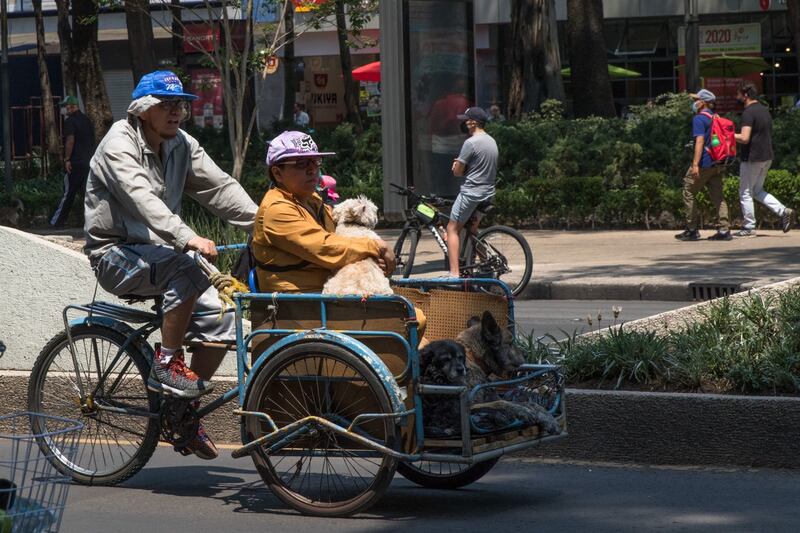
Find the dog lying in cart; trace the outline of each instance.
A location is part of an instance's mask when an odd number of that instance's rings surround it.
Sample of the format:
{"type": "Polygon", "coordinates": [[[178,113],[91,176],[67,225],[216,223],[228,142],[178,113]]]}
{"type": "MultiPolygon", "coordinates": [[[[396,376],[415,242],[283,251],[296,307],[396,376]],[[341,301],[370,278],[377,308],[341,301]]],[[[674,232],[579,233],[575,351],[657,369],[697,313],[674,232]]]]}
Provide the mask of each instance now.
{"type": "Polygon", "coordinates": [[[247,392],[240,398],[243,446],[233,452],[234,458],[251,455],[265,482],[280,499],[301,512],[319,516],[344,516],[364,510],[381,498],[396,471],[417,484],[433,488],[458,488],[480,479],[504,455],[566,436],[564,380],[560,366],[524,364],[511,343],[514,337],[514,306],[508,287],[493,279],[431,280],[407,279],[396,282],[394,295],[364,297],[309,294],[236,294],[235,299],[239,325],[244,306],[251,311],[252,331],[246,336],[239,326],[237,348],[242,359],[251,348],[252,367],[246,369],[247,392]],[[427,316],[423,349],[417,349],[421,339],[415,306],[427,316]]]}

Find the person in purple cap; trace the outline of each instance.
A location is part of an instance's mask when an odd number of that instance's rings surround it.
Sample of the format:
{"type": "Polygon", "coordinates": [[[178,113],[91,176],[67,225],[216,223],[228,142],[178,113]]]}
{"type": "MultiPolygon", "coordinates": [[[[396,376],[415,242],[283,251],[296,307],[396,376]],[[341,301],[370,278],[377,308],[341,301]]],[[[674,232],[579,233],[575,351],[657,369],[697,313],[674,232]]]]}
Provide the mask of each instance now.
{"type": "MultiPolygon", "coordinates": [[[[179,128],[189,115],[188,103],[197,97],[184,91],[180,79],[170,71],[156,71],[143,76],[133,93],[127,118],[116,122],[102,140],[91,160],[85,200],[85,251],[101,287],[112,294],[160,298],[163,315],[161,331],[162,342],[156,353],[147,387],[176,397],[193,399],[211,391],[212,385],[209,381],[227,350],[218,345],[235,340],[234,318],[230,312],[217,321],[220,306],[216,291],[193,257],[198,253],[212,260],[216,257],[215,242],[195,233],[181,218],[181,205],[185,193],[216,215],[235,226],[248,231],[252,229],[257,207],[239,183],[218,167],[199,145],[198,141],[179,128]],[[214,348],[205,343],[193,353],[190,369],[185,363],[182,348],[185,341],[217,344],[214,348]],[[192,311],[211,311],[198,318],[192,311]]],[[[197,435],[181,452],[194,454],[203,459],[212,459],[219,454],[200,423],[197,435]]]]}
{"type": "Polygon", "coordinates": [[[330,152],[320,152],[309,134],[290,130],[281,134],[269,142],[266,160],[269,178],[274,186],[266,193],[258,209],[252,243],[260,292],[320,292],[324,284],[333,272],[348,264],[369,258],[375,259],[387,275],[394,270],[395,258],[387,243],[366,237],[347,237],[336,234],[331,207],[325,204],[317,191],[320,167],[324,156],[335,155],[330,152]]]}

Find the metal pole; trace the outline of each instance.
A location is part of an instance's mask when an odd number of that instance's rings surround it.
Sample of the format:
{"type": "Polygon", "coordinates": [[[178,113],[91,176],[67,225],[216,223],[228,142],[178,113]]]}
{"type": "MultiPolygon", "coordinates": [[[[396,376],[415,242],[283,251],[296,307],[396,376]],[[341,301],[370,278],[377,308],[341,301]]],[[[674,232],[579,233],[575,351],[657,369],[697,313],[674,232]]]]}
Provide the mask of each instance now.
{"type": "Polygon", "coordinates": [[[388,220],[397,221],[402,220],[405,207],[405,198],[393,193],[387,183],[395,183],[402,186],[408,185],[407,142],[409,135],[406,128],[410,127],[406,120],[406,96],[404,34],[404,1],[395,0],[380,2],[381,38],[381,116],[383,145],[382,157],[384,178],[384,215],[388,220]]]}
{"type": "Polygon", "coordinates": [[[3,145],[5,186],[6,192],[11,193],[13,183],[12,178],[11,155],[10,112],[10,87],[8,75],[8,23],[7,0],[0,0],[0,41],[2,41],[2,55],[0,59],[0,105],[2,106],[3,124],[3,145]]]}
{"type": "Polygon", "coordinates": [[[699,64],[699,21],[697,5],[697,0],[684,0],[685,8],[685,56],[686,66],[685,71],[686,87],[689,92],[693,92],[698,90],[700,85],[699,64]]]}

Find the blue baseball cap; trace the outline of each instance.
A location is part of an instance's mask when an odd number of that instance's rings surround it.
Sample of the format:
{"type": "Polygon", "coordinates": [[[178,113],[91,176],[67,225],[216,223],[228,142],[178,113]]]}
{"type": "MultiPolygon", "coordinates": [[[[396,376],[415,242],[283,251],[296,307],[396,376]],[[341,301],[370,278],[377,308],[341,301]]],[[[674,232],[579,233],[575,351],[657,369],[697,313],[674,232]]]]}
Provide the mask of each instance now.
{"type": "Polygon", "coordinates": [[[180,79],[171,71],[156,71],[147,74],[142,77],[132,94],[132,98],[135,100],[148,95],[158,97],[194,100],[198,98],[196,95],[185,93],[180,79]]]}

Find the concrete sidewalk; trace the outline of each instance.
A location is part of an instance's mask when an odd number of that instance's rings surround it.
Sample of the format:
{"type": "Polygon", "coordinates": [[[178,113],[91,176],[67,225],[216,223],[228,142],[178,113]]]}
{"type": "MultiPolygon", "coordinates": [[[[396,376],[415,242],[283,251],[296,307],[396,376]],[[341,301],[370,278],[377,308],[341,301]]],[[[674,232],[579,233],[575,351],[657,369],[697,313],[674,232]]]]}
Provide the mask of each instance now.
{"type": "MultiPolygon", "coordinates": [[[[736,238],[727,242],[698,241],[682,242],[674,239],[675,231],[576,231],[522,230],[531,246],[534,257],[534,275],[522,298],[557,299],[609,299],[689,301],[695,298],[691,284],[727,284],[740,290],[800,276],[800,232],[759,231],[756,238],[736,238]]],[[[413,275],[430,276],[443,273],[443,255],[430,235],[424,234],[418,247],[413,275]]],[[[379,233],[389,242],[395,242],[400,230],[386,230],[379,233]]],[[[704,237],[712,234],[712,230],[705,230],[704,237]]]]}
{"type": "MultiPolygon", "coordinates": [[[[674,239],[675,231],[579,231],[521,230],[533,249],[534,271],[531,282],[521,299],[596,299],[690,301],[696,298],[691,285],[725,284],[740,290],[764,285],[800,276],[800,229],[785,234],[778,230],[759,231],[756,238],[736,238],[727,242],[713,242],[709,241],[683,242],[674,239]]],[[[417,250],[413,276],[432,277],[444,273],[443,255],[431,235],[423,233],[417,250]]],[[[62,236],[73,239],[72,246],[79,249],[83,231],[76,229],[56,232],[62,236]]],[[[379,230],[380,235],[389,243],[394,243],[401,230],[379,230]]],[[[704,230],[703,237],[711,235],[713,230],[704,230]]],[[[34,233],[49,235],[45,229],[34,233]]]]}

